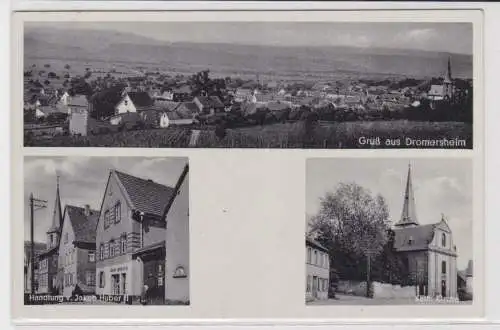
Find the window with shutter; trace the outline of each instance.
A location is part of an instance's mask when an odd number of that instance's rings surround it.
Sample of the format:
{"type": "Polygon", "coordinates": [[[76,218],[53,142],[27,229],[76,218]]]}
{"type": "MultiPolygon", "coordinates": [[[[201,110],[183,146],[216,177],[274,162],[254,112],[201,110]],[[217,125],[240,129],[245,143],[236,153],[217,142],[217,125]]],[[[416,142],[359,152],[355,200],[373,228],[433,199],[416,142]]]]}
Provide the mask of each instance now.
{"type": "Polygon", "coordinates": [[[115,243],[112,239],[109,243],[109,257],[112,258],[114,257],[115,253],[115,243]]]}
{"type": "Polygon", "coordinates": [[[115,207],[112,207],[109,211],[109,226],[114,224],[115,222],[115,207]]]}
{"type": "Polygon", "coordinates": [[[104,213],[104,227],[106,230],[109,226],[109,212],[107,209],[104,213]]]}
{"type": "Polygon", "coordinates": [[[109,257],[109,243],[105,243],[104,246],[104,257],[105,259],[109,257]]]}
{"type": "Polygon", "coordinates": [[[101,243],[100,246],[99,250],[100,256],[100,260],[104,260],[104,244],[101,243]]]}
{"type": "Polygon", "coordinates": [[[119,223],[121,220],[121,202],[120,204],[119,200],[115,206],[115,223],[119,223]]]}
{"type": "Polygon", "coordinates": [[[124,254],[126,253],[127,249],[127,237],[126,233],[123,233],[121,237],[121,253],[124,254]]]}

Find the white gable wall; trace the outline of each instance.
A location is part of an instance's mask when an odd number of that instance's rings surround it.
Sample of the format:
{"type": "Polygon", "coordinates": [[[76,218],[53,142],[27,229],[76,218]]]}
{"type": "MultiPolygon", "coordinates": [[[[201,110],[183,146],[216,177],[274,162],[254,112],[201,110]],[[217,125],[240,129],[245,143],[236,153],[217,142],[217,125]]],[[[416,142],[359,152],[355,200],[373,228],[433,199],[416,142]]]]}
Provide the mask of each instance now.
{"type": "Polygon", "coordinates": [[[76,249],[73,244],[75,238],[74,231],[72,226],[71,221],[67,212],[65,212],[63,221],[62,234],[59,247],[59,270],[62,274],[61,278],[62,284],[62,294],[66,297],[70,297],[75,286],[77,278],[77,256],[76,249]],[[67,285],[65,278],[67,277],[67,274],[71,274],[73,281],[71,286],[67,285]]]}
{"type": "Polygon", "coordinates": [[[130,112],[137,112],[137,110],[135,106],[129,96],[130,95],[125,95],[120,102],[116,105],[115,109],[115,113],[118,114],[130,112]]]}
{"type": "Polygon", "coordinates": [[[179,193],[176,197],[170,209],[166,219],[167,224],[166,233],[166,256],[165,279],[165,296],[166,300],[189,301],[189,280],[190,276],[189,259],[189,173],[185,178],[180,188],[179,193]],[[175,278],[174,273],[178,267],[183,267],[187,276],[182,278],[175,278]]]}
{"type": "Polygon", "coordinates": [[[434,235],[433,239],[429,245],[428,268],[429,295],[440,295],[442,282],[444,280],[446,284],[446,297],[457,297],[457,265],[456,258],[453,254],[457,252],[454,249],[454,244],[451,231],[445,222],[441,222],[434,230],[434,235]],[[442,268],[442,263],[446,262],[446,273],[443,275],[442,268]],[[442,243],[442,234],[446,235],[446,241],[444,247],[442,243]]]}

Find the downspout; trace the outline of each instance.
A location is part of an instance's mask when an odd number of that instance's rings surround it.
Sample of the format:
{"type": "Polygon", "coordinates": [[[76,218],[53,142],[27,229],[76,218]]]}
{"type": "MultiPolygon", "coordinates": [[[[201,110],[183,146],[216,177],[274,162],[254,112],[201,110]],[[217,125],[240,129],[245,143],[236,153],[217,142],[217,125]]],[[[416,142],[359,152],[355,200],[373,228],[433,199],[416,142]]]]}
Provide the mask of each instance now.
{"type": "Polygon", "coordinates": [[[140,218],[140,228],[141,226],[140,235],[140,248],[144,247],[144,223],[143,225],[144,219],[144,212],[140,212],[139,214],[140,218]]]}

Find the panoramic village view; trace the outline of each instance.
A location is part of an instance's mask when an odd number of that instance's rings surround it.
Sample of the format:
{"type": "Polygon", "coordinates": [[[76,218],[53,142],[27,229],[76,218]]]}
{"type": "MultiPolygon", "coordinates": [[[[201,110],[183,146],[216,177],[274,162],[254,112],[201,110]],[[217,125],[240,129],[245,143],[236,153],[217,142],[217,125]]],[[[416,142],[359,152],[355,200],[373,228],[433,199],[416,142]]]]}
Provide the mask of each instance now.
{"type": "Polygon", "coordinates": [[[189,305],[189,167],[185,158],[153,159],[142,158],[26,157],[25,162],[25,222],[24,263],[24,305],[55,304],[118,304],[141,305],[189,305]]]}
{"type": "Polygon", "coordinates": [[[470,164],[467,160],[414,160],[407,164],[401,159],[308,159],[307,164],[307,225],[305,243],[306,252],[305,295],[307,305],[393,305],[416,304],[456,304],[471,303],[473,298],[472,221],[472,211],[470,164]]]}
{"type": "Polygon", "coordinates": [[[472,24],[394,23],[172,23],[139,23],[132,29],[123,23],[74,23],[26,23],[24,42],[24,146],[73,147],[126,147],[333,148],[472,148],[472,24]]]}

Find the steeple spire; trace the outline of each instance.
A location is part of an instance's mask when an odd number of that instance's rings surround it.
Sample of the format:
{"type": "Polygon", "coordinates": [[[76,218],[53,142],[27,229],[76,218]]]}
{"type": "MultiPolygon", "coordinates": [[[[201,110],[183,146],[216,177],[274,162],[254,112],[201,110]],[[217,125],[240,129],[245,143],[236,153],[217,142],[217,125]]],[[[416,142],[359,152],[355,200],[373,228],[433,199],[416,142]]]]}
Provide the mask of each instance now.
{"type": "Polygon", "coordinates": [[[59,180],[59,176],[57,176],[56,195],[52,219],[52,224],[50,228],[47,232],[48,233],[56,232],[59,231],[62,225],[62,214],[60,197],[59,180]]]}
{"type": "Polygon", "coordinates": [[[447,72],[445,76],[444,81],[446,83],[452,83],[452,79],[451,62],[451,56],[448,57],[447,68],[447,72]]]}
{"type": "Polygon", "coordinates": [[[415,226],[419,225],[416,215],[416,209],[414,196],[411,175],[411,164],[408,165],[408,170],[406,186],[404,197],[402,213],[400,221],[394,225],[400,227],[411,226],[415,226]]]}

